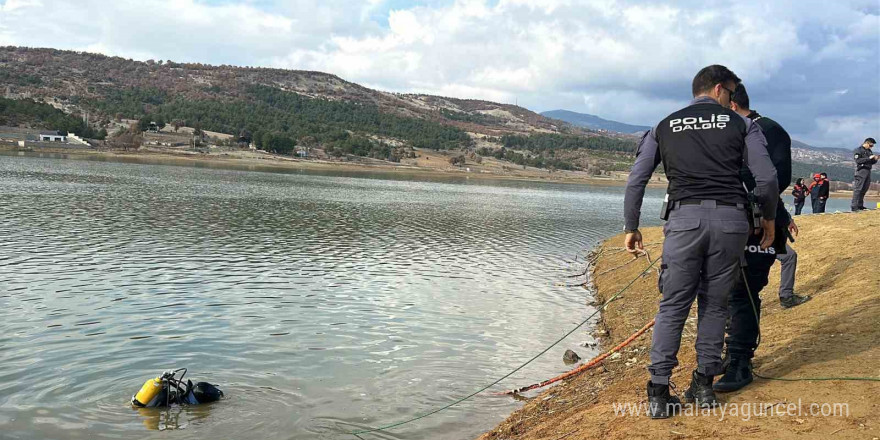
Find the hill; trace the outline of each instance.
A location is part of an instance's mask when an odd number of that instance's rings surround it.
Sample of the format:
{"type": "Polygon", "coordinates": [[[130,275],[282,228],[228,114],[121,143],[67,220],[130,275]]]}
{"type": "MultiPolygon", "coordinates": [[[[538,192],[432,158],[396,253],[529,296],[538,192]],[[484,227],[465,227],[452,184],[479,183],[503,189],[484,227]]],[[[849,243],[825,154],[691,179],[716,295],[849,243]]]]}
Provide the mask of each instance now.
{"type": "Polygon", "coordinates": [[[647,126],[633,125],[605,119],[594,115],[565,110],[542,111],[541,115],[550,118],[564,121],[573,125],[593,130],[600,130],[630,134],[647,131],[651,128],[647,126]]]}
{"type": "MultiPolygon", "coordinates": [[[[826,172],[832,180],[852,183],[854,172],[854,167],[851,150],[840,148],[826,148],[816,147],[797,140],[792,139],[792,149],[793,179],[800,177],[806,178],[820,172],[826,172]]],[[[872,175],[872,181],[880,182],[880,175],[872,175]]]]}
{"type": "Polygon", "coordinates": [[[835,163],[843,161],[847,161],[851,160],[852,149],[828,147],[816,147],[794,139],[792,139],[792,149],[800,151],[804,156],[804,161],[807,158],[813,158],[810,160],[827,161],[835,163]]]}
{"type": "MultiPolygon", "coordinates": [[[[549,151],[520,149],[521,162],[543,166],[546,162],[578,170],[599,165],[610,167],[628,159],[635,144],[635,138],[613,134],[600,134],[547,118],[524,108],[508,104],[417,94],[400,94],[369,89],[327,73],[279,69],[211,65],[150,60],[143,62],[91,53],[3,46],[0,50],[0,77],[5,85],[5,98],[45,103],[83,120],[97,132],[102,128],[111,132],[126,120],[140,120],[142,131],[155,122],[161,128],[166,124],[194,127],[197,133],[210,131],[229,134],[246,143],[281,154],[291,154],[296,147],[316,148],[330,157],[367,156],[394,161],[406,153],[405,148],[472,151],[479,147],[495,151],[500,149],[502,136],[529,136],[537,133],[557,135],[577,147],[558,157],[551,157],[549,151]],[[609,159],[608,154],[593,157],[590,150],[606,151],[611,143],[622,156],[609,159]]],[[[23,120],[8,114],[7,120],[23,120]]]]}

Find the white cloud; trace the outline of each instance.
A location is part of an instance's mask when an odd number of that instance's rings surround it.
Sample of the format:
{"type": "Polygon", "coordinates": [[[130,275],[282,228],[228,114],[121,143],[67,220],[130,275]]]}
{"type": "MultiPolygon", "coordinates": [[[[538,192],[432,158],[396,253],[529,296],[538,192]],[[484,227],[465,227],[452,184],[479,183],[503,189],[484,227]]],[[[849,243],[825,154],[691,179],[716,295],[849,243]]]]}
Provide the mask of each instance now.
{"type": "MultiPolygon", "coordinates": [[[[649,126],[688,100],[692,75],[701,67],[718,62],[732,68],[756,94],[757,100],[795,134],[820,143],[831,139],[833,130],[827,118],[875,118],[880,109],[880,83],[875,75],[880,64],[880,18],[875,0],[828,1],[796,0],[726,2],[709,0],[695,7],[693,2],[578,0],[435,0],[409,7],[383,0],[306,0],[209,4],[194,0],[155,0],[148,5],[136,0],[85,0],[75,3],[58,0],[8,0],[0,6],[0,43],[97,51],[134,58],[268,66],[327,71],[356,82],[386,90],[420,92],[521,103],[539,111],[562,107],[649,126]],[[20,19],[40,15],[41,21],[20,19]]],[[[871,129],[870,125],[845,125],[852,130],[871,129]]]]}
{"type": "Polygon", "coordinates": [[[822,145],[849,148],[854,148],[860,145],[866,137],[876,136],[880,131],[880,112],[861,115],[837,115],[825,116],[817,118],[815,128],[808,136],[819,141],[822,145]]]}

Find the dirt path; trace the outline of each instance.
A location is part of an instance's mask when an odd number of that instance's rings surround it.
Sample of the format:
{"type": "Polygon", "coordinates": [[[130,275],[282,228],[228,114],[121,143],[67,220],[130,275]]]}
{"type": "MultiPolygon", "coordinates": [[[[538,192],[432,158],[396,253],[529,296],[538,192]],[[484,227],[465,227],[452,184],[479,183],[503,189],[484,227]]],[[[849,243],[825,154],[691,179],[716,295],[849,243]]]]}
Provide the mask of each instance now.
{"type": "MultiPolygon", "coordinates": [[[[645,402],[650,331],[621,352],[620,358],[606,360],[602,366],[541,393],[492,431],[483,435],[480,440],[511,439],[527,440],[713,438],[879,439],[880,431],[880,382],[812,381],[789,382],[760,379],[739,392],[721,395],[723,401],[739,405],[736,415],[731,408],[721,421],[721,415],[681,415],[665,420],[652,420],[643,415],[617,415],[612,404],[645,402]],[[849,411],[847,416],[810,415],[812,403],[818,412],[849,411]],[[788,407],[800,407],[801,414],[788,414],[788,407]],[[753,413],[749,418],[741,413],[747,408],[753,413]]],[[[755,370],[764,376],[785,377],[859,376],[880,377],[880,270],[877,263],[880,252],[880,211],[796,217],[802,232],[794,246],[799,255],[796,292],[815,297],[811,302],[785,311],[778,302],[779,264],[771,272],[769,285],[763,290],[762,342],[755,359],[755,370]]],[[[602,318],[609,335],[603,339],[603,347],[610,347],[629,336],[652,318],[658,308],[657,275],[654,271],[637,282],[621,299],[610,304],[602,318]]],[[[694,342],[696,305],[687,324],[679,356],[681,364],[672,377],[682,392],[688,386],[690,373],[695,366],[694,342]]],[[[647,266],[645,259],[598,277],[595,282],[599,297],[612,295],[647,266]]],[[[611,248],[622,245],[622,235],[606,241],[604,252],[599,256],[594,274],[620,265],[630,257],[611,248]]],[[[657,243],[648,249],[659,257],[662,235],[659,227],[645,230],[645,243],[657,243]]]]}

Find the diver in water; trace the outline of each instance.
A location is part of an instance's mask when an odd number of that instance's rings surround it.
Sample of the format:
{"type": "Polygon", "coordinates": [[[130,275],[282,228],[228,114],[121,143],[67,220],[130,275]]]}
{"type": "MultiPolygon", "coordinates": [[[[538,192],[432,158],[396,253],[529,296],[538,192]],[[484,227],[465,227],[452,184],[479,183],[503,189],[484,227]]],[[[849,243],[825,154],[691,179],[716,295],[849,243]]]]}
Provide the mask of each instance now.
{"type": "Polygon", "coordinates": [[[183,405],[192,405],[212,402],[220,400],[225,394],[215,386],[206,382],[198,382],[194,384],[190,379],[185,384],[182,379],[186,374],[187,370],[184,368],[176,370],[163,372],[159,377],[147,380],[138,393],[132,396],[131,404],[136,407],[167,407],[174,404],[183,405]],[[183,371],[179,379],[175,378],[176,374],[183,371]]]}

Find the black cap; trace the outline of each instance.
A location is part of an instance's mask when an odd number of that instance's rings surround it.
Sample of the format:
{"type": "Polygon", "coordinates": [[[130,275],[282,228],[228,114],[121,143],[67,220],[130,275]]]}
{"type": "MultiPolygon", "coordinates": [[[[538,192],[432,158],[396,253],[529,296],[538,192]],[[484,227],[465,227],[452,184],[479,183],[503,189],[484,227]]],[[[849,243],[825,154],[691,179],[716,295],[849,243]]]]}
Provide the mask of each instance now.
{"type": "Polygon", "coordinates": [[[867,137],[863,143],[877,144],[874,138],[869,137],[868,139],[867,137]]]}

